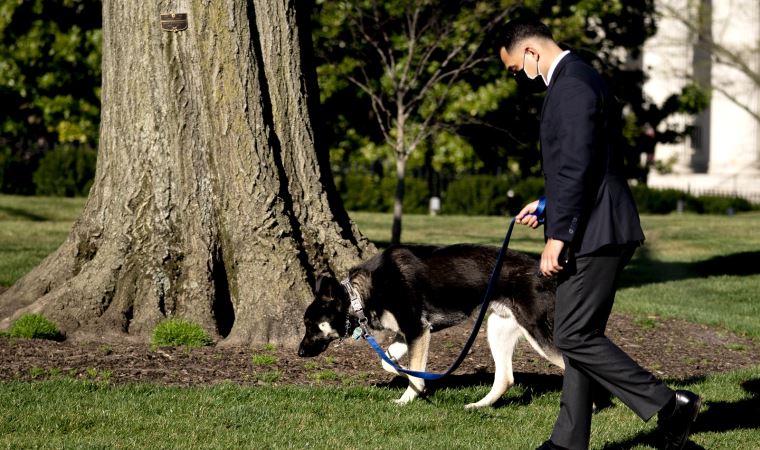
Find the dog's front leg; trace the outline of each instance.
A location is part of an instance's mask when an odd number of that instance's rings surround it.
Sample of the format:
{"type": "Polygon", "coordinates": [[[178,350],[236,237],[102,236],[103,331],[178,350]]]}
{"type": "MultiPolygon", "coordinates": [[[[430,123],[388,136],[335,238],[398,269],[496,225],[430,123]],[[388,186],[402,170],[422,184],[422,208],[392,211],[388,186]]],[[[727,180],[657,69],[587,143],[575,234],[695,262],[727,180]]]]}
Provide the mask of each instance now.
{"type": "MultiPolygon", "coordinates": [[[[420,336],[409,344],[410,369],[421,372],[425,370],[428,356],[431,332],[429,326],[425,326],[420,336]]],[[[424,392],[425,384],[424,379],[408,376],[409,382],[409,386],[401,397],[394,402],[401,405],[408,403],[424,392]]]]}

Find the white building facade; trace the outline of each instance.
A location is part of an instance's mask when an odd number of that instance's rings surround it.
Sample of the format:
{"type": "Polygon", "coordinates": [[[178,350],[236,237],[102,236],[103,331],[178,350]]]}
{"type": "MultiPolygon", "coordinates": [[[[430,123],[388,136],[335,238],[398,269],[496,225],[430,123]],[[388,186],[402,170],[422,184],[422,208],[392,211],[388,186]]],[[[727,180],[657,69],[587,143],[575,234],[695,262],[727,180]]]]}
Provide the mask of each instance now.
{"type": "Polygon", "coordinates": [[[656,5],[659,16],[657,34],[645,44],[642,63],[649,80],[644,85],[645,94],[659,105],[670,95],[679,92],[684,85],[691,83],[710,87],[711,98],[709,107],[697,117],[673,117],[669,123],[683,126],[691,123],[695,128],[690,137],[677,144],[659,145],[655,150],[655,159],[670,167],[670,173],[660,173],[652,169],[648,179],[648,186],[658,188],[676,188],[699,194],[739,195],[755,202],[760,202],[760,0],[659,0],[656,5]]]}

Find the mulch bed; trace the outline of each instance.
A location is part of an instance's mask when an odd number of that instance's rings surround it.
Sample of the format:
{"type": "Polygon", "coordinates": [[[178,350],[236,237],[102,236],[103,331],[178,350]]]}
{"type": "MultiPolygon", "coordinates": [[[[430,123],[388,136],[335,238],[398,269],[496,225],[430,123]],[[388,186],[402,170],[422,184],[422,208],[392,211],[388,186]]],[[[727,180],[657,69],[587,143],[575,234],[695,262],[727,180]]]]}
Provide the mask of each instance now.
{"type": "MultiPolygon", "coordinates": [[[[346,341],[333,343],[326,352],[315,358],[299,358],[294,348],[266,348],[215,346],[195,349],[175,348],[152,349],[148,344],[109,342],[59,342],[5,338],[0,338],[0,381],[19,380],[39,380],[62,376],[105,381],[112,383],[151,383],[163,385],[194,386],[228,382],[244,384],[339,385],[405,385],[404,381],[382,370],[378,358],[365,342],[346,341]]],[[[644,321],[613,313],[608,324],[608,336],[643,366],[651,370],[659,377],[669,379],[687,379],[754,366],[760,361],[760,343],[722,330],[678,320],[651,318],[644,321]]],[[[465,361],[455,375],[439,383],[431,383],[431,387],[491,383],[494,368],[483,331],[465,361]]],[[[559,387],[561,372],[536,354],[525,342],[521,342],[514,358],[514,369],[518,383],[541,379],[559,387]]],[[[456,357],[470,331],[470,322],[434,334],[429,361],[429,370],[438,371],[445,369],[456,357]]],[[[384,344],[390,343],[390,337],[386,335],[384,344]]]]}

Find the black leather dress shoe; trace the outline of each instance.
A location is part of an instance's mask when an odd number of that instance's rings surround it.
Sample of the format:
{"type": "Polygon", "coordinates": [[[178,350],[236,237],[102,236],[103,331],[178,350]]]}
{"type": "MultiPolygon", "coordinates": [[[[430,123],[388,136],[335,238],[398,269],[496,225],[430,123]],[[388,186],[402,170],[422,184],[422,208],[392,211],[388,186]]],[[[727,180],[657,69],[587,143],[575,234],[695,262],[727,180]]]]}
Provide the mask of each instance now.
{"type": "Polygon", "coordinates": [[[658,428],[662,434],[663,442],[663,448],[667,450],[682,450],[689,435],[691,426],[695,421],[700,409],[701,403],[701,398],[693,392],[682,390],[675,391],[675,403],[673,411],[668,417],[658,416],[658,428]]]}

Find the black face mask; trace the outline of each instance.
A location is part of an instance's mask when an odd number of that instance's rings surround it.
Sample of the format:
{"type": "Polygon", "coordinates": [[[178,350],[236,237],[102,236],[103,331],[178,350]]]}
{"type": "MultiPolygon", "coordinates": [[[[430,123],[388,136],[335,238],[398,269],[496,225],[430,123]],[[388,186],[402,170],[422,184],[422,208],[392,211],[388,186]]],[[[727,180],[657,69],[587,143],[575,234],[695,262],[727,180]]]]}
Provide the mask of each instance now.
{"type": "Polygon", "coordinates": [[[541,76],[538,76],[533,79],[528,78],[524,70],[520,70],[515,76],[518,85],[520,90],[524,92],[531,93],[541,93],[547,90],[547,86],[544,82],[541,76]]]}

